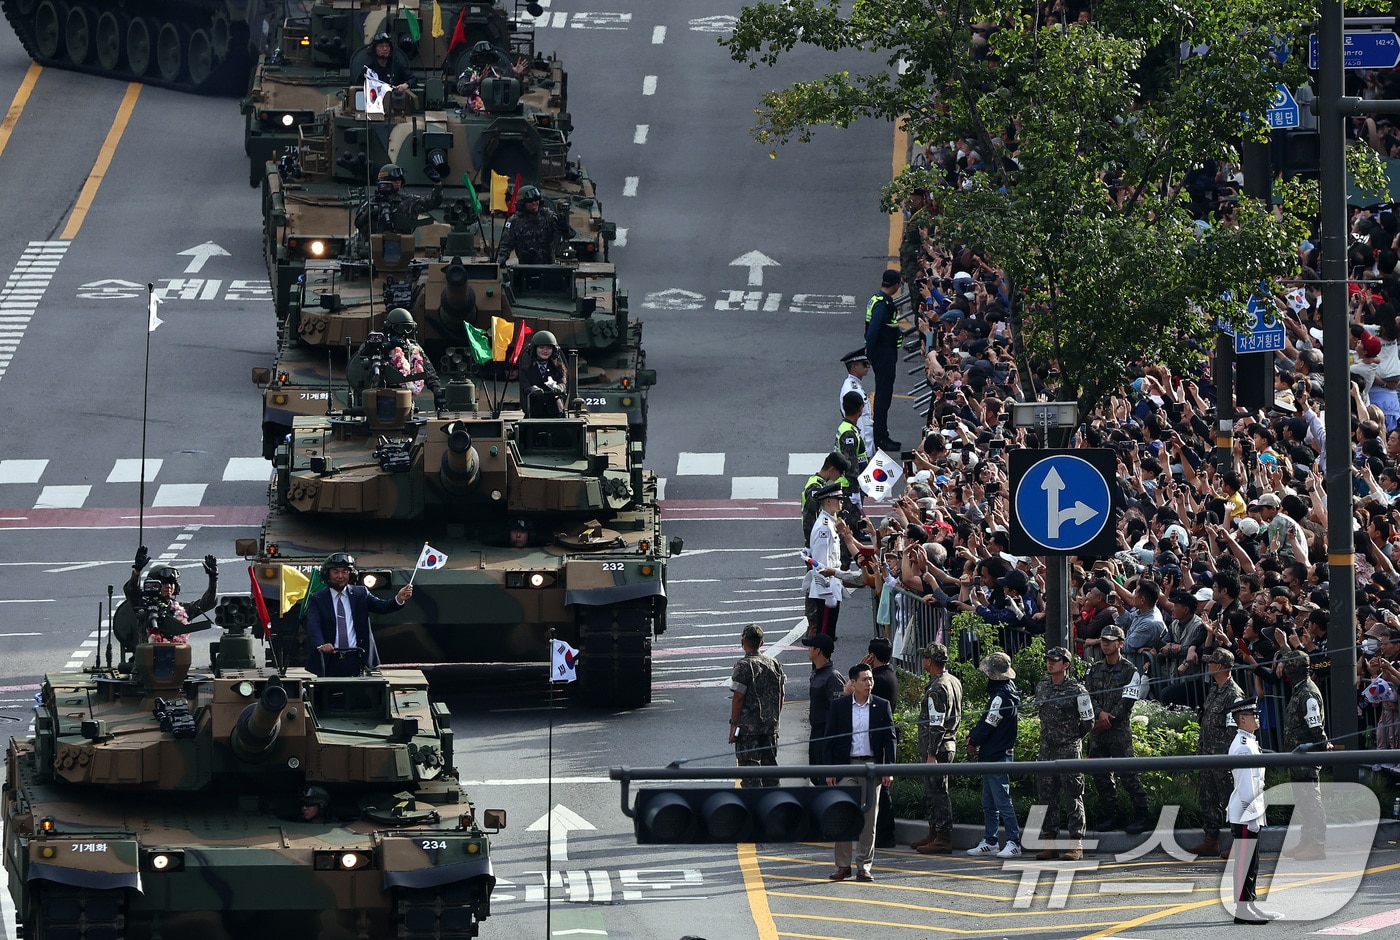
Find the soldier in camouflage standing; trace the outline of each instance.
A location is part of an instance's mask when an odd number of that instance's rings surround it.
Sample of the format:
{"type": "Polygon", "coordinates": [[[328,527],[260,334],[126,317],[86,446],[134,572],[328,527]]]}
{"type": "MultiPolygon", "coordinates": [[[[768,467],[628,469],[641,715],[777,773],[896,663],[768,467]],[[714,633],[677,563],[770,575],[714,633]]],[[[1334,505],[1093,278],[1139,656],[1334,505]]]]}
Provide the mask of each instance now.
{"type": "Polygon", "coordinates": [[[900,265],[904,280],[912,285],[915,278],[922,274],[921,263],[924,255],[923,248],[927,233],[932,223],[928,194],[926,189],[919,187],[912,191],[908,205],[910,215],[905,225],[899,249],[900,265]]]}
{"type": "Polygon", "coordinates": [[[413,196],[402,193],[405,176],[403,169],[395,164],[386,164],[378,170],[376,190],[372,198],[359,207],[355,219],[357,230],[366,238],[373,234],[393,233],[406,235],[414,232],[421,214],[442,204],[442,180],[436,181],[432,192],[425,196],[413,196]]]}
{"type": "MultiPolygon", "coordinates": [[[[764,636],[763,629],[756,624],[750,624],[742,631],[741,642],[745,655],[735,666],[732,673],[730,687],[733,693],[728,741],[735,745],[738,766],[775,766],[780,714],[785,688],[785,675],[778,661],[759,652],[764,636]]],[[[773,779],[743,778],[741,785],[745,787],[778,786],[780,781],[773,779]]]]}
{"type": "Polygon", "coordinates": [[[518,208],[505,225],[495,260],[500,265],[505,265],[513,249],[519,264],[553,264],[555,259],[555,246],[558,239],[568,237],[571,230],[566,217],[556,213],[552,207],[544,205],[542,192],[537,186],[526,186],[521,189],[518,200],[518,208]]]}
{"type": "MultiPolygon", "coordinates": [[[[935,642],[925,647],[922,653],[923,666],[929,677],[921,702],[918,730],[918,747],[926,762],[951,763],[955,758],[955,738],[962,719],[963,705],[963,690],[960,680],[945,668],[950,655],[944,644],[935,642]]],[[[952,849],[953,812],[947,776],[924,777],[924,786],[929,832],[924,838],[911,843],[911,847],[923,854],[949,853],[952,849]]]]}
{"type": "MultiPolygon", "coordinates": [[[[1121,627],[1111,624],[1103,629],[1100,637],[1103,659],[1093,664],[1084,681],[1096,712],[1089,738],[1088,758],[1107,759],[1133,756],[1130,713],[1142,693],[1137,668],[1120,654],[1125,634],[1121,627]]],[[[1096,827],[1098,831],[1116,830],[1120,824],[1115,773],[1110,769],[1091,775],[1100,800],[1103,817],[1096,827]]],[[[1138,774],[1118,772],[1117,776],[1130,796],[1136,818],[1125,828],[1128,833],[1142,833],[1151,827],[1147,795],[1138,774]]]]}
{"type": "MultiPolygon", "coordinates": [[[[1243,690],[1233,679],[1234,656],[1228,649],[1218,648],[1205,658],[1211,684],[1201,711],[1198,751],[1200,755],[1227,754],[1238,730],[1231,709],[1244,698],[1243,690]]],[[[1226,804],[1233,786],[1231,771],[1223,769],[1201,769],[1198,774],[1198,796],[1203,828],[1203,840],[1187,850],[1193,854],[1214,856],[1222,854],[1219,844],[1219,831],[1226,823],[1226,804]]]]}
{"type": "MultiPolygon", "coordinates": [[[[1305,744],[1313,745],[1316,749],[1332,750],[1325,728],[1325,711],[1321,693],[1310,677],[1308,655],[1297,649],[1287,649],[1278,655],[1278,668],[1292,687],[1284,723],[1284,745],[1286,751],[1292,751],[1305,744]]],[[[1318,767],[1290,767],[1296,817],[1302,820],[1301,839],[1289,857],[1300,860],[1318,860],[1326,858],[1326,816],[1321,799],[1318,767]]]]}
{"type": "MultiPolygon", "coordinates": [[[[1071,655],[1065,647],[1053,647],[1046,651],[1047,677],[1037,684],[1034,695],[1040,719],[1039,760],[1079,759],[1082,755],[1082,740],[1093,724],[1093,704],[1085,688],[1070,673],[1071,655]]],[[[1049,843],[1058,837],[1061,817],[1061,796],[1067,806],[1069,836],[1074,844],[1063,851],[1050,847],[1040,850],[1036,857],[1041,860],[1060,858],[1073,861],[1084,858],[1082,842],[1086,825],[1083,799],[1084,777],[1081,773],[1037,775],[1037,793],[1039,801],[1047,807],[1040,837],[1049,843]]]]}

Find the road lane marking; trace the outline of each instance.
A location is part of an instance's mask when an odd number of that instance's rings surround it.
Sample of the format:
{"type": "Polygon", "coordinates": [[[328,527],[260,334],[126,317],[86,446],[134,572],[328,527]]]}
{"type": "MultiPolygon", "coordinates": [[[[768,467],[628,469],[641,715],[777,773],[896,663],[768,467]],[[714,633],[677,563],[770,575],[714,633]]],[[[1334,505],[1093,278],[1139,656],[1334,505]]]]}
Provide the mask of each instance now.
{"type": "MultiPolygon", "coordinates": [[[[896,118],[893,139],[892,178],[897,178],[908,165],[908,150],[909,144],[908,135],[903,126],[902,118],[896,118]]],[[[899,246],[902,239],[904,223],[902,212],[897,209],[891,214],[887,249],[889,257],[897,259],[899,255],[899,246]]]]}
{"type": "Polygon", "coordinates": [[[651,44],[660,44],[664,43],[667,28],[664,26],[656,26],[653,30],[651,44]]]}
{"type": "Polygon", "coordinates": [[[60,237],[64,239],[73,239],[80,229],[110,166],[111,160],[127,126],[142,88],[141,84],[133,82],[128,84],[126,92],[93,167],[81,191],[60,237]]]}
{"type": "Polygon", "coordinates": [[[633,142],[636,144],[646,144],[649,132],[649,125],[645,124],[638,124],[635,129],[633,142]]]}
{"type": "Polygon", "coordinates": [[[657,87],[658,76],[654,75],[648,75],[644,77],[642,94],[646,96],[654,95],[657,87]]]}
{"type": "Polygon", "coordinates": [[[628,229],[624,227],[618,227],[616,230],[616,236],[613,241],[613,247],[624,247],[627,243],[627,235],[628,229]]]}
{"type": "Polygon", "coordinates": [[[37,483],[41,477],[49,462],[47,459],[9,459],[0,461],[0,483],[37,483]]]}
{"type": "Polygon", "coordinates": [[[737,845],[737,856],[743,878],[746,893],[757,934],[758,940],[778,940],[778,930],[770,908],[762,873],[757,860],[755,844],[750,843],[737,845]]]}
{"type": "Polygon", "coordinates": [[[1362,918],[1316,931],[1312,935],[1335,936],[1358,936],[1384,928],[1400,924],[1400,908],[1362,918]]]}
{"type": "MultiPolygon", "coordinates": [[[[42,298],[69,245],[69,241],[32,241],[27,244],[13,270],[0,291],[0,310],[5,311],[4,321],[5,331],[0,336],[0,378],[4,375],[42,298]]],[[[21,475],[34,471],[36,461],[13,461],[16,473],[21,475]]],[[[20,482],[7,475],[3,482],[20,482]]],[[[38,472],[42,473],[43,467],[38,467],[38,472]]]]}
{"type": "Polygon", "coordinates": [[[628,176],[625,179],[622,195],[626,197],[635,197],[638,189],[639,177],[635,176],[628,176]]]}
{"type": "Polygon", "coordinates": [[[31,62],[28,70],[18,89],[4,118],[0,122],[0,154],[2,154],[25,107],[42,69],[37,63],[31,62]]]}

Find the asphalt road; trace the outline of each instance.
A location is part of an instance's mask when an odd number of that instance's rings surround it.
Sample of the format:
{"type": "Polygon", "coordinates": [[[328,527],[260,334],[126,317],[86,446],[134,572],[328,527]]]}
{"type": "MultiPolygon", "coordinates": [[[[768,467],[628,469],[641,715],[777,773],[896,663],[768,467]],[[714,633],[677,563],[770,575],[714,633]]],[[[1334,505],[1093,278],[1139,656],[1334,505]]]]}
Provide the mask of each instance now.
{"type": "MultiPolygon", "coordinates": [[[[890,225],[874,204],[891,164],[893,128],[873,121],[770,156],[747,136],[759,92],[799,76],[853,65],[822,53],[797,56],[784,70],[751,72],[729,61],[714,40],[738,3],[607,1],[605,10],[554,0],[537,44],[564,54],[576,127],[574,139],[624,237],[613,251],[660,380],[652,395],[648,461],[665,480],[666,531],[686,538],[686,552],[670,564],[670,631],[656,649],[655,703],[634,713],[600,713],[551,698],[538,672],[482,668],[451,692],[460,768],[479,806],[507,808],[511,823],[493,845],[500,882],[487,935],[646,938],[902,937],[923,934],[1168,937],[1225,924],[1206,883],[1219,866],[1199,865],[1198,907],[1130,883],[1162,881],[1164,856],[1122,865],[1108,893],[1086,874],[1057,908],[1046,877],[1028,908],[1015,906],[1019,878],[986,861],[881,852],[877,885],[828,884],[828,846],[686,847],[669,850],[636,846],[606,769],[709,757],[725,764],[726,680],[743,624],[759,621],[776,640],[791,680],[785,740],[804,736],[806,658],[794,643],[800,617],[793,499],[834,436],[841,354],[861,344],[862,310],[885,264],[890,225]],[[547,813],[556,806],[551,878],[546,873],[547,813]]],[[[0,713],[10,731],[27,727],[29,702],[44,671],[97,656],[108,585],[119,591],[138,542],[185,570],[187,596],[201,589],[200,557],[220,557],[228,590],[244,587],[233,539],[255,535],[265,492],[251,367],[270,364],[275,334],[262,271],[258,198],[248,185],[236,104],[43,70],[0,134],[0,203],[9,208],[0,254],[12,290],[0,307],[0,579],[0,713]],[[147,282],[165,295],[145,377],[147,282]],[[143,407],[149,468],[143,498],[134,462],[141,458],[143,407]]],[[[1397,876],[1391,869],[1368,875],[1362,896],[1322,923],[1273,928],[1268,935],[1289,937],[1387,910],[1397,876]]],[[[25,90],[28,64],[12,35],[0,35],[0,85],[25,90]]],[[[869,603],[857,601],[845,616],[841,663],[861,654],[869,603]]],[[[911,409],[897,403],[892,431],[908,442],[918,425],[911,409]]]]}

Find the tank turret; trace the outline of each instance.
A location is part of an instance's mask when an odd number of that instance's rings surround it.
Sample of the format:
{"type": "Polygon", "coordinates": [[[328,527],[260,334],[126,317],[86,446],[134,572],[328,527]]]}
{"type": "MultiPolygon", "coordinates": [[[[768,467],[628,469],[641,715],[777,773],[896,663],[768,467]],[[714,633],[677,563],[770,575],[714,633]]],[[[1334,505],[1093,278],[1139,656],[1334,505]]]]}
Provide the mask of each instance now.
{"type": "Polygon", "coordinates": [[[262,694],[257,701],[246,706],[240,714],[230,735],[229,744],[235,756],[245,763],[258,763],[271,756],[280,728],[280,720],[289,703],[287,692],[277,677],[271,677],[264,688],[262,694]]]}

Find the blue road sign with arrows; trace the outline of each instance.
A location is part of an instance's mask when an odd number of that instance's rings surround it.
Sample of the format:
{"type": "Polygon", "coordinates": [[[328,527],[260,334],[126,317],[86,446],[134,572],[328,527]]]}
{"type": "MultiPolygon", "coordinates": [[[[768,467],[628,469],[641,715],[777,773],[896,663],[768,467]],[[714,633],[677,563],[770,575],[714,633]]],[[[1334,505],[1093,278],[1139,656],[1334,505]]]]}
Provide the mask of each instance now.
{"type": "Polygon", "coordinates": [[[1111,449],[1074,449],[1070,450],[1023,450],[1011,452],[1012,513],[1011,548],[1012,553],[1035,555],[1079,553],[1104,556],[1111,555],[1116,545],[1111,520],[1112,501],[1109,481],[1116,472],[1116,455],[1111,449]]]}
{"type": "MultiPolygon", "coordinates": [[[[1400,63],[1400,39],[1392,31],[1345,31],[1344,50],[1344,69],[1390,69],[1400,63]]],[[[1317,69],[1319,57],[1318,35],[1314,33],[1309,36],[1309,69],[1317,69]]]]}

